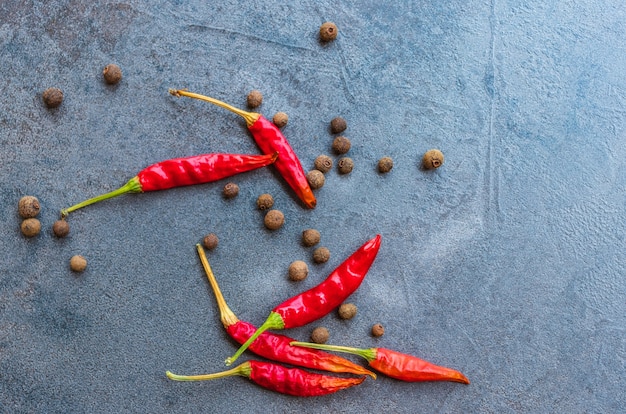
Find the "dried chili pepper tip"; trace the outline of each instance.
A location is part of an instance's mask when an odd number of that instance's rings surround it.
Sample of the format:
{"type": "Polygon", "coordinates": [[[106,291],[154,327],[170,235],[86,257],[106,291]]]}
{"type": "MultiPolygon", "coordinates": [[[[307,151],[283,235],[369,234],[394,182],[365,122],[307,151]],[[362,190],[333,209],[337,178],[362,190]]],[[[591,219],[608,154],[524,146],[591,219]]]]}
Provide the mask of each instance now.
{"type": "Polygon", "coordinates": [[[307,247],[310,247],[315,245],[319,243],[321,239],[321,235],[319,231],[314,229],[307,229],[302,232],[302,244],[307,247]]]}
{"type": "Polygon", "coordinates": [[[319,155],[314,161],[314,166],[315,168],[323,173],[325,173],[329,172],[332,168],[333,164],[333,159],[326,155],[319,155]]]}
{"type": "Polygon", "coordinates": [[[333,151],[337,154],[343,154],[347,153],[350,149],[351,147],[351,143],[349,139],[347,137],[343,136],[339,136],[334,139],[332,146],[333,151]]]}
{"type": "Polygon", "coordinates": [[[393,167],[393,162],[392,158],[388,157],[382,157],[378,162],[378,171],[381,173],[386,173],[390,171],[393,167]]]}
{"type": "Polygon", "coordinates": [[[347,123],[345,119],[341,117],[336,117],[331,120],[330,124],[330,128],[332,133],[335,134],[341,133],[347,129],[347,123]]]}
{"type": "Polygon", "coordinates": [[[51,108],[56,108],[61,105],[64,97],[63,93],[61,89],[54,87],[52,87],[45,90],[42,95],[43,100],[46,107],[51,108]]]}
{"type": "Polygon", "coordinates": [[[379,323],[372,325],[371,333],[373,337],[379,337],[383,336],[385,331],[383,326],[379,323]]]}
{"type": "Polygon", "coordinates": [[[289,279],[293,281],[301,281],[307,278],[309,270],[307,265],[304,261],[296,260],[289,265],[288,271],[289,279]]]}
{"type": "Polygon", "coordinates": [[[338,309],[338,314],[341,319],[347,320],[351,319],[356,315],[357,311],[357,306],[352,303],[343,303],[338,309]]]}
{"type": "Polygon", "coordinates": [[[216,248],[219,242],[219,240],[216,234],[212,233],[210,233],[203,238],[203,245],[206,249],[211,250],[212,250],[216,248]]]}
{"type": "Polygon", "coordinates": [[[239,192],[239,187],[236,183],[229,182],[224,186],[223,191],[223,196],[227,199],[231,199],[237,196],[239,192]]]}
{"type": "Polygon", "coordinates": [[[318,189],[324,186],[325,180],[324,174],[321,171],[317,170],[312,170],[307,173],[306,177],[309,184],[312,189],[318,189]]]}
{"type": "Polygon", "coordinates": [[[39,201],[36,197],[32,196],[24,196],[19,200],[18,205],[18,209],[19,215],[23,218],[34,218],[39,214],[40,210],[40,205],[39,201]]]}
{"type": "Polygon", "coordinates": [[[271,195],[266,193],[267,194],[261,194],[257,199],[257,206],[261,211],[267,210],[273,207],[274,203],[274,199],[271,195]]]}
{"type": "Polygon", "coordinates": [[[319,35],[321,41],[326,42],[332,41],[336,39],[338,32],[337,26],[331,22],[325,22],[320,26],[319,35]]]}
{"type": "Polygon", "coordinates": [[[114,64],[109,64],[103,68],[103,76],[106,83],[111,85],[116,84],[122,79],[122,73],[121,69],[118,65],[114,64]]]}
{"type": "Polygon", "coordinates": [[[319,344],[323,344],[327,342],[329,338],[329,332],[327,328],[323,327],[316,327],[312,332],[310,337],[312,342],[319,344]]]}
{"type": "Polygon", "coordinates": [[[257,90],[252,90],[247,96],[247,104],[249,108],[255,108],[259,107],[262,103],[263,99],[263,96],[261,92],[257,90]]]}
{"type": "Polygon", "coordinates": [[[62,219],[61,220],[57,220],[53,225],[52,229],[55,236],[59,238],[63,238],[67,236],[70,232],[70,228],[69,224],[66,220],[62,219]]]}
{"type": "Polygon", "coordinates": [[[338,169],[339,173],[344,174],[348,174],[353,171],[354,164],[353,160],[351,158],[347,157],[342,157],[338,162],[338,169]]]}
{"type": "Polygon", "coordinates": [[[436,149],[432,149],[427,151],[424,155],[422,159],[422,165],[427,169],[435,169],[441,166],[444,162],[444,155],[440,150],[436,149]]]}
{"type": "Polygon", "coordinates": [[[282,128],[287,125],[288,121],[288,115],[284,112],[277,112],[274,116],[272,120],[275,125],[279,128],[282,128]]]}
{"type": "Polygon", "coordinates": [[[24,236],[29,237],[33,237],[39,234],[41,229],[41,224],[39,220],[35,218],[27,218],[22,222],[20,227],[22,232],[24,236]]]}
{"type": "Polygon", "coordinates": [[[70,260],[70,269],[75,272],[82,272],[86,269],[87,265],[87,261],[83,256],[79,255],[74,255],[70,260]]]}
{"type": "Polygon", "coordinates": [[[315,249],[313,253],[313,260],[314,262],[319,264],[324,263],[328,261],[330,257],[330,252],[328,248],[324,247],[320,247],[316,249],[315,249]]]}
{"type": "Polygon", "coordinates": [[[266,215],[264,219],[264,223],[267,229],[272,230],[276,230],[280,228],[284,223],[284,214],[279,210],[274,209],[269,211],[266,215]]]}

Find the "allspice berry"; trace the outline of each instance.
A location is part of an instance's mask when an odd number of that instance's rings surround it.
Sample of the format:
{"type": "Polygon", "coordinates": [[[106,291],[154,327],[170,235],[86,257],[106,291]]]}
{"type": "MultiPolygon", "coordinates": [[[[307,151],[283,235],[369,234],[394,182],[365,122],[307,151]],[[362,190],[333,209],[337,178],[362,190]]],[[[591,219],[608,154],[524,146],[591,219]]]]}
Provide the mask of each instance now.
{"type": "Polygon", "coordinates": [[[424,168],[429,169],[435,169],[441,166],[444,162],[444,155],[440,150],[436,149],[431,149],[426,152],[423,157],[422,162],[424,168]]]}
{"type": "Polygon", "coordinates": [[[372,336],[377,337],[379,337],[383,335],[384,333],[384,327],[379,323],[373,325],[371,330],[372,336]]]}
{"type": "Polygon", "coordinates": [[[357,312],[357,306],[352,303],[344,303],[339,307],[338,312],[340,318],[346,320],[352,319],[356,314],[357,312]]]}
{"type": "Polygon", "coordinates": [[[280,228],[284,223],[284,214],[279,210],[274,209],[269,211],[266,215],[264,219],[264,223],[267,229],[272,230],[276,230],[280,228]]]}
{"type": "Polygon", "coordinates": [[[263,211],[268,210],[274,205],[274,201],[273,197],[269,194],[265,193],[266,194],[261,194],[257,199],[257,207],[261,210],[263,211]]]}
{"type": "Polygon", "coordinates": [[[321,173],[326,173],[330,171],[331,170],[333,165],[333,162],[332,158],[326,155],[319,155],[314,161],[314,166],[316,170],[323,172],[321,173]]]}
{"type": "Polygon", "coordinates": [[[338,169],[339,173],[343,174],[347,174],[353,171],[354,163],[352,159],[348,157],[342,157],[338,162],[338,169]]]}
{"type": "Polygon", "coordinates": [[[306,176],[308,182],[311,188],[314,190],[321,188],[324,184],[325,182],[325,178],[324,174],[320,171],[315,169],[310,171],[309,171],[306,176]]]}
{"type": "Polygon", "coordinates": [[[54,87],[52,87],[45,90],[42,95],[43,100],[46,107],[51,108],[56,108],[61,105],[64,97],[63,93],[61,89],[54,87]]]}
{"type": "Polygon", "coordinates": [[[203,246],[208,250],[212,250],[216,248],[218,246],[219,240],[216,234],[212,233],[210,233],[203,238],[203,246]]]}
{"type": "Polygon", "coordinates": [[[70,228],[69,224],[68,223],[65,219],[61,219],[56,221],[55,222],[52,229],[55,236],[59,238],[63,238],[67,236],[69,234],[70,228]]]}
{"type": "Polygon", "coordinates": [[[35,217],[39,214],[40,210],[40,205],[39,201],[36,197],[32,196],[24,196],[19,200],[18,205],[18,209],[19,213],[22,218],[31,218],[35,217]]]}
{"type": "Polygon", "coordinates": [[[70,260],[70,269],[75,272],[82,272],[86,269],[87,265],[87,261],[83,256],[79,255],[74,255],[70,260]]]}
{"type": "Polygon", "coordinates": [[[327,328],[323,327],[317,327],[312,331],[311,336],[311,342],[319,344],[323,344],[327,342],[329,338],[329,332],[327,328]]]}
{"type": "Polygon", "coordinates": [[[332,146],[333,151],[337,154],[343,154],[347,153],[350,149],[351,147],[351,143],[349,139],[347,137],[343,136],[339,136],[334,139],[332,146]]]}
{"type": "Polygon", "coordinates": [[[239,192],[239,187],[236,183],[229,182],[224,186],[223,191],[223,196],[227,199],[231,199],[237,196],[239,192]]]}
{"type": "Polygon", "coordinates": [[[247,104],[249,108],[255,108],[259,107],[262,103],[263,97],[261,92],[257,90],[253,90],[248,94],[247,99],[247,104]]]}
{"type": "Polygon", "coordinates": [[[111,85],[116,84],[122,79],[122,73],[121,69],[118,65],[114,64],[108,64],[103,70],[103,76],[106,83],[111,85]]]}
{"type": "Polygon", "coordinates": [[[23,235],[30,238],[35,236],[39,234],[41,229],[41,224],[39,220],[35,218],[26,218],[21,224],[21,231],[23,235]]]}
{"type": "Polygon", "coordinates": [[[388,157],[382,157],[378,162],[378,171],[381,173],[386,173],[390,171],[393,167],[393,162],[392,158],[388,157]]]}
{"type": "Polygon", "coordinates": [[[313,255],[313,260],[314,262],[319,264],[324,263],[328,261],[330,257],[330,252],[328,248],[324,247],[319,247],[314,250],[313,255]]]}
{"type": "Polygon", "coordinates": [[[315,229],[307,229],[302,232],[302,244],[307,247],[310,247],[315,245],[319,243],[321,239],[321,236],[319,231],[315,229]]]}
{"type": "Polygon", "coordinates": [[[293,281],[301,281],[305,279],[308,275],[308,267],[305,262],[300,260],[296,260],[290,264],[288,269],[289,279],[293,281]]]}
{"type": "Polygon", "coordinates": [[[284,112],[278,112],[274,115],[273,119],[273,123],[279,128],[282,128],[287,125],[288,121],[288,115],[284,112]]]}
{"type": "Polygon", "coordinates": [[[347,123],[344,118],[340,117],[336,117],[331,120],[330,124],[330,128],[332,133],[335,134],[341,133],[347,129],[347,123]]]}
{"type": "Polygon", "coordinates": [[[327,42],[335,40],[337,36],[338,32],[337,26],[331,22],[326,22],[321,25],[319,32],[321,42],[327,42]]]}

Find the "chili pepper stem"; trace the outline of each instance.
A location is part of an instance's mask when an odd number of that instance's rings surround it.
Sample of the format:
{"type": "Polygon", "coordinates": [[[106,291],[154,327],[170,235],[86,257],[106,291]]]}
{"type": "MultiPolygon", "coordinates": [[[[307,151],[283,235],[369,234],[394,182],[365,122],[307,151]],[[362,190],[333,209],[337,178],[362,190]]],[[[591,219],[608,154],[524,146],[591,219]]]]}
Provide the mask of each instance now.
{"type": "Polygon", "coordinates": [[[236,324],[239,320],[229,307],[226,302],[222,294],[207,258],[204,249],[201,244],[197,243],[196,246],[197,251],[204,269],[217,301],[220,314],[221,321],[225,328],[227,328],[232,325],[236,324]]]}
{"type": "Polygon", "coordinates": [[[244,111],[238,108],[232,106],[222,101],[203,95],[187,91],[186,89],[181,89],[177,90],[173,89],[169,89],[169,93],[174,96],[178,97],[183,96],[196,99],[205,101],[213,104],[228,110],[244,118],[248,126],[250,126],[256,122],[261,114],[250,112],[244,111]]]}
{"type": "Polygon", "coordinates": [[[226,359],[225,362],[228,366],[232,364],[261,334],[267,330],[274,329],[284,329],[284,322],[281,316],[277,313],[272,311],[266,320],[262,325],[258,327],[254,334],[241,346],[233,356],[226,359]]]}
{"type": "Polygon", "coordinates": [[[226,377],[239,375],[245,377],[250,377],[251,373],[251,366],[249,362],[245,362],[240,365],[236,367],[226,371],[215,373],[210,374],[194,375],[188,376],[175,374],[169,371],[166,371],[166,375],[169,379],[177,381],[200,381],[217,379],[226,377]]]}
{"type": "Polygon", "coordinates": [[[70,213],[76,210],[95,203],[121,195],[129,193],[138,193],[142,192],[141,184],[137,176],[135,176],[128,181],[125,185],[115,190],[89,199],[74,205],[68,208],[61,210],[61,217],[64,218],[70,213]]]}
{"type": "Polygon", "coordinates": [[[298,346],[307,348],[318,349],[328,351],[333,351],[349,353],[355,355],[360,356],[364,358],[369,362],[370,362],[376,359],[376,350],[371,348],[366,349],[362,349],[350,347],[343,346],[329,345],[310,343],[306,342],[294,341],[289,344],[293,346],[298,346]]]}

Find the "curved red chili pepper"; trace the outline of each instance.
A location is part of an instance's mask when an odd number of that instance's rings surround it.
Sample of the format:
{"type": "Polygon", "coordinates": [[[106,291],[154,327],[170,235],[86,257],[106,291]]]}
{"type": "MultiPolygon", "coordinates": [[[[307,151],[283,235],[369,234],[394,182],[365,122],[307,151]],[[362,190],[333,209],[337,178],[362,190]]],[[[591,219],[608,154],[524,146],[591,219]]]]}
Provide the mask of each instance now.
{"type": "Polygon", "coordinates": [[[65,217],[71,212],[94,203],[128,193],[135,193],[162,190],[177,187],[211,182],[269,165],[275,162],[278,157],[277,153],[265,155],[254,155],[214,153],[167,160],[146,167],[124,185],[118,189],[84,201],[61,211],[61,215],[65,217]]]}
{"type": "Polygon", "coordinates": [[[364,376],[356,378],[344,378],[309,372],[298,368],[288,368],[275,363],[250,360],[232,369],[223,372],[211,374],[187,376],[179,375],[167,371],[166,374],[169,379],[179,381],[195,381],[210,380],[238,375],[246,377],[257,384],[270,390],[289,395],[305,397],[327,395],[359,384],[366,380],[364,376]]]}
{"type": "Polygon", "coordinates": [[[392,350],[384,348],[373,348],[363,349],[341,346],[337,346],[294,341],[290,345],[301,347],[330,351],[344,352],[360,356],[368,360],[369,365],[373,368],[386,375],[399,380],[410,382],[433,381],[449,381],[470,384],[469,379],[459,371],[447,367],[439,366],[419,358],[392,350]]]}
{"type": "MultiPolygon", "coordinates": [[[[258,355],[274,361],[286,363],[308,368],[340,373],[350,373],[360,375],[370,375],[375,379],[376,375],[367,369],[348,360],[326,352],[299,347],[294,347],[289,344],[295,340],[283,335],[279,335],[264,331],[249,347],[250,351],[258,355]]],[[[239,320],[226,303],[201,245],[197,244],[197,251],[217,301],[221,320],[229,335],[240,344],[245,343],[247,339],[251,337],[257,329],[253,324],[239,320]]]]}
{"type": "Polygon", "coordinates": [[[263,332],[269,329],[283,329],[303,326],[324,316],[340,305],[359,287],[373,262],[380,248],[381,236],[378,235],[363,245],[330,274],[322,283],[296,296],[289,299],[275,307],[266,320],[257,330],[239,349],[234,355],[226,360],[226,364],[229,365],[236,360],[255,339],[263,332]]]}
{"type": "Polygon", "coordinates": [[[310,187],[300,161],[291,146],[278,127],[259,113],[249,112],[236,108],[217,99],[184,90],[178,90],[170,89],[169,93],[175,96],[184,96],[205,101],[221,107],[243,117],[255,141],[264,154],[279,152],[279,157],[275,164],[276,168],[288,184],[304,204],[309,208],[315,208],[316,204],[316,199],[310,187]]]}

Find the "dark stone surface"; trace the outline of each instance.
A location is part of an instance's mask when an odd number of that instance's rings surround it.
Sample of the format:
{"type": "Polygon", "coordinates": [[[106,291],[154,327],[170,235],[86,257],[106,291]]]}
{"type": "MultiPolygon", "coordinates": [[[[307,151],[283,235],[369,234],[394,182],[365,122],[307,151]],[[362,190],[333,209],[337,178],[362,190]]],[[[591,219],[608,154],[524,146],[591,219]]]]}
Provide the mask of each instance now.
{"type": "MultiPolygon", "coordinates": [[[[0,412],[615,412],[624,407],[626,346],[625,215],[626,12],[621,1],[542,2],[538,1],[401,2],[392,6],[369,2],[106,1],[1,1],[0,6],[0,146],[0,196],[3,221],[0,238],[0,412]],[[400,350],[465,372],[472,385],[441,383],[408,384],[382,377],[328,397],[302,399],[274,394],[237,377],[202,383],[176,383],[165,378],[166,369],[183,374],[218,372],[236,348],[220,325],[217,309],[194,248],[209,231],[218,234],[221,244],[208,256],[228,302],[240,318],[260,325],[275,304],[317,283],[364,241],[378,233],[384,237],[380,254],[362,286],[350,299],[360,310],[354,320],[342,321],[333,313],[318,322],[330,330],[330,343],[365,347],[380,346],[400,350]],[[318,154],[332,154],[329,121],[337,115],[346,118],[355,170],[349,175],[328,172],[315,211],[304,210],[274,170],[266,169],[235,177],[241,194],[230,201],[220,196],[224,182],[121,197],[70,214],[71,235],[57,240],[50,231],[60,209],[123,184],[145,166],[165,159],[209,152],[259,152],[240,118],[207,103],[169,96],[167,88],[188,88],[243,107],[249,90],[263,91],[262,113],[287,112],[290,123],[283,129],[308,171],[318,154]],[[36,195],[41,203],[42,234],[30,240],[20,235],[17,202],[22,195],[36,195]],[[255,203],[258,194],[270,192],[287,219],[280,231],[267,232],[255,203]],[[302,229],[317,227],[332,258],[324,265],[312,264],[311,250],[299,244],[302,229]],[[436,172],[419,169],[420,156],[430,148],[441,148],[447,160],[436,172]],[[297,259],[309,262],[310,276],[300,284],[287,280],[287,265],[297,259]],[[66,98],[58,109],[48,110],[40,95],[48,87],[61,87],[66,98]],[[329,20],[338,24],[337,41],[323,45],[316,40],[320,24],[329,20]],[[101,70],[110,62],[119,64],[125,76],[117,86],[105,85],[101,70]],[[69,271],[69,258],[78,253],[90,262],[82,275],[69,271]],[[388,175],[376,172],[377,160],[391,155],[395,167],[388,175]],[[367,333],[376,321],[385,325],[386,335],[376,340],[367,333]]],[[[289,335],[305,341],[314,325],[288,331],[289,335]]]]}

